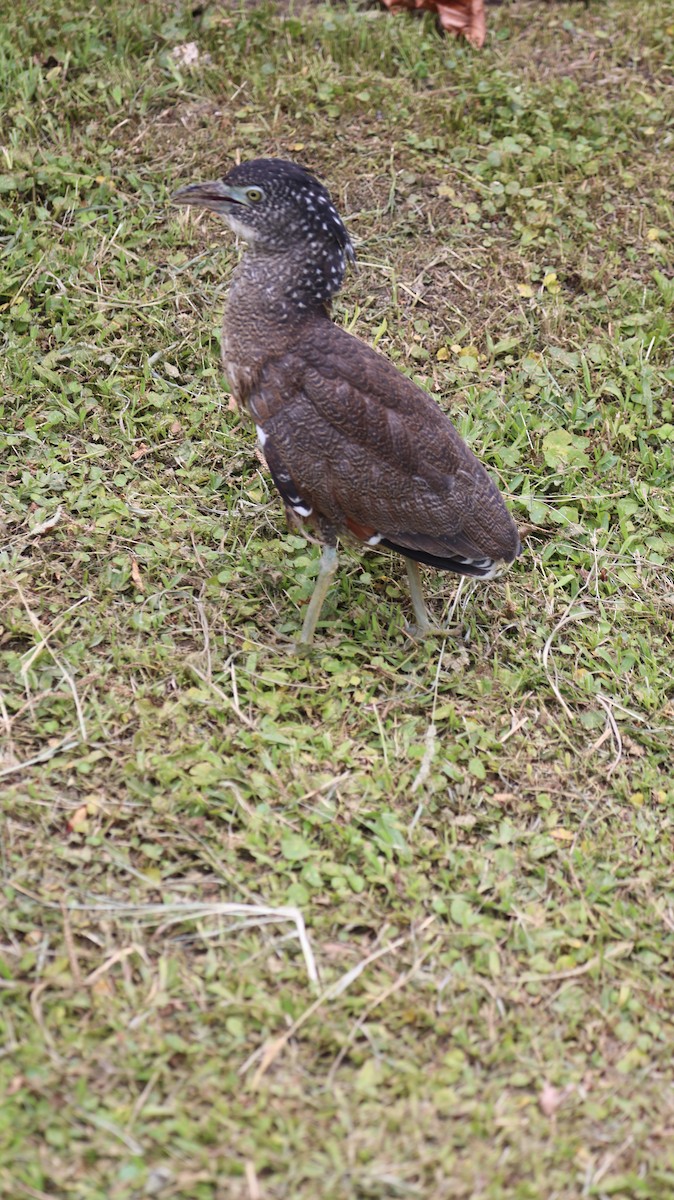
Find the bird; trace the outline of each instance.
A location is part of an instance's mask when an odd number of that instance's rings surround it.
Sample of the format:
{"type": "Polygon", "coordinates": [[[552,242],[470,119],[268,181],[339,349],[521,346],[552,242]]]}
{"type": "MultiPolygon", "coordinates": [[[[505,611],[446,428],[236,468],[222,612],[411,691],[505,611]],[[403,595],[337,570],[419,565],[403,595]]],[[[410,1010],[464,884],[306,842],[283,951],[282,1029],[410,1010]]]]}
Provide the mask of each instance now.
{"type": "Polygon", "coordinates": [[[492,579],[522,551],[517,528],[496,485],[435,400],[378,351],[334,322],[330,307],[355,256],[352,241],[325,185],[304,165],[278,158],[257,158],[235,164],[221,179],[185,185],[172,195],[173,204],[211,209],[248,245],[232,275],[222,333],[222,362],[235,403],[254,419],[259,445],[290,522],[323,547],[318,577],[304,617],[299,643],[306,647],[312,644],[323,605],[338,566],[337,544],[340,539],[396,552],[405,558],[418,635],[433,630],[424,602],[419,563],[465,576],[492,579]]]}

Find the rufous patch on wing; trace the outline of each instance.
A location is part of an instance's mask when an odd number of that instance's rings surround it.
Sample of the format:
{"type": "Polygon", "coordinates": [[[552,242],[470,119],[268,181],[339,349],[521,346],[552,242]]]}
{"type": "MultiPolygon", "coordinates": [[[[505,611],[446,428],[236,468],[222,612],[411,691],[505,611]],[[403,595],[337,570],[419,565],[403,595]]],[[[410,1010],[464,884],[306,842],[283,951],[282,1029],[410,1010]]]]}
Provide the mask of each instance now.
{"type": "Polygon", "coordinates": [[[364,525],[353,518],[347,516],[345,523],[350,532],[362,541],[367,542],[378,535],[375,527],[364,525]]]}

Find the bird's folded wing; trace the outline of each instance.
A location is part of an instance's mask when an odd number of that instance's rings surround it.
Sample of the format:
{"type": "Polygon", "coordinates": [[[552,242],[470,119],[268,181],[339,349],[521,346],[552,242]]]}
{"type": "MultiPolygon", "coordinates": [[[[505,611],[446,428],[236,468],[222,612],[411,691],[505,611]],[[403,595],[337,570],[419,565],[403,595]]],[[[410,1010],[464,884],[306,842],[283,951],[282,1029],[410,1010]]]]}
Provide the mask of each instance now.
{"type": "Polygon", "coordinates": [[[360,529],[402,547],[443,558],[457,554],[470,559],[514,557],[518,546],[516,529],[495,485],[448,419],[430,397],[371,348],[326,321],[319,345],[306,338],[299,349],[267,364],[248,402],[254,415],[264,425],[265,449],[283,469],[306,507],[314,509],[340,528],[360,529]]]}

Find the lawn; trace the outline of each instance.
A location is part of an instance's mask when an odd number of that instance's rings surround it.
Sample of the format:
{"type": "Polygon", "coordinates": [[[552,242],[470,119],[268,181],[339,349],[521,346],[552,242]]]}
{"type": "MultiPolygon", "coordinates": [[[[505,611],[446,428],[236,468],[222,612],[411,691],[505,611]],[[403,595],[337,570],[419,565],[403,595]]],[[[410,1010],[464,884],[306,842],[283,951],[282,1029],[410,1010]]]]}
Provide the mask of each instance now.
{"type": "Polygon", "coordinates": [[[491,8],[484,52],[438,35],[433,19],[354,8],[65,0],[6,0],[0,27],[0,525],[0,783],[3,809],[0,974],[0,1192],[11,1200],[575,1200],[580,1197],[664,1200],[674,1195],[674,636],[674,2],[515,3],[491,8]],[[170,207],[171,192],[257,154],[299,158],[326,180],[353,236],[359,259],[335,305],[335,319],[375,345],[434,395],[501,486],[520,527],[525,551],[505,577],[484,585],[425,570],[430,606],[447,637],[414,638],[402,559],[346,548],[310,656],[293,650],[318,566],[318,549],[288,529],[249,424],[233,410],[219,364],[219,324],[240,246],[216,218],[170,207]]]}

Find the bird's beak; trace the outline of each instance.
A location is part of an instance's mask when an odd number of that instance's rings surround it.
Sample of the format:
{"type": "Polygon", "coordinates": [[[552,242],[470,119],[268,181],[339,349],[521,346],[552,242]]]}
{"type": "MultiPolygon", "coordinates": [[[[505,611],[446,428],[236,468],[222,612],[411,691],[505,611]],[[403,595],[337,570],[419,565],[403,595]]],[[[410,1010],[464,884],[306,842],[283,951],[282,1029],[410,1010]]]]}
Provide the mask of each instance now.
{"type": "Polygon", "coordinates": [[[227,186],[224,182],[219,180],[210,182],[190,184],[180,189],[171,196],[171,203],[178,205],[188,205],[208,208],[218,213],[225,213],[230,212],[237,207],[246,203],[244,190],[227,186]]]}

